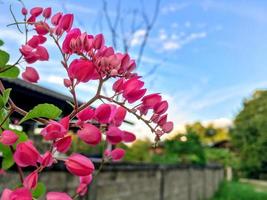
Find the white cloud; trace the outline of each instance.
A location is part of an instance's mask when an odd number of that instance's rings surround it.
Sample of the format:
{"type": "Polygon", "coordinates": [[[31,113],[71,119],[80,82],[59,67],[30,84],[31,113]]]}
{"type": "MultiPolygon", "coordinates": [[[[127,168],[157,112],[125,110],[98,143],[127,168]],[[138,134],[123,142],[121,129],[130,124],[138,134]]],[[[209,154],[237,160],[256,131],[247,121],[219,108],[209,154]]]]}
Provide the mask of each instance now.
{"type": "Polygon", "coordinates": [[[164,30],[160,30],[158,38],[162,45],[162,51],[172,51],[180,49],[184,46],[197,40],[207,37],[207,32],[203,31],[199,32],[194,32],[187,34],[186,34],[183,32],[177,33],[179,34],[173,33],[168,35],[164,30]]]}
{"type": "Polygon", "coordinates": [[[131,42],[131,46],[136,46],[141,44],[145,35],[146,31],[145,29],[139,29],[139,30],[135,32],[132,38],[131,42]]]}
{"type": "Polygon", "coordinates": [[[191,5],[190,4],[189,2],[184,2],[179,4],[177,3],[173,3],[166,5],[161,8],[161,12],[164,14],[176,13],[177,12],[180,10],[181,10],[191,5]]]}

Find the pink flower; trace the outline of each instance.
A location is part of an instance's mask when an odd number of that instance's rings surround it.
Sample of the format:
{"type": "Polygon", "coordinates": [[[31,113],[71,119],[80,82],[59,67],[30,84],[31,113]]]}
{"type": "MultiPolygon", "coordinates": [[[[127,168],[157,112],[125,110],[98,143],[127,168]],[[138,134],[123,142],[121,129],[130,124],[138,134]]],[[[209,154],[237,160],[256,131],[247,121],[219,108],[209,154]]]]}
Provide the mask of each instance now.
{"type": "Polygon", "coordinates": [[[112,89],[117,93],[121,92],[123,90],[124,82],[125,82],[123,78],[122,78],[118,79],[118,80],[114,82],[112,89]]]}
{"type": "Polygon", "coordinates": [[[104,153],[104,154],[109,160],[110,158],[114,161],[118,161],[120,160],[124,157],[125,153],[125,150],[120,148],[117,148],[111,151],[106,149],[104,153]]]}
{"type": "Polygon", "coordinates": [[[92,182],[93,177],[91,173],[90,175],[86,176],[81,176],[80,179],[80,183],[82,183],[88,185],[92,182]]]}
{"type": "Polygon", "coordinates": [[[142,101],[143,105],[149,108],[153,108],[155,105],[161,101],[161,97],[160,95],[156,93],[157,94],[151,94],[146,96],[142,98],[142,101]]]}
{"type": "Polygon", "coordinates": [[[39,79],[39,75],[37,71],[32,67],[26,67],[26,69],[22,74],[22,78],[26,81],[33,83],[37,83],[39,79]]]}
{"type": "Polygon", "coordinates": [[[54,140],[64,137],[64,136],[67,132],[66,128],[61,124],[55,121],[51,121],[45,128],[43,128],[42,132],[41,130],[41,135],[43,136],[45,140],[54,140]]]}
{"type": "Polygon", "coordinates": [[[83,196],[87,193],[88,189],[88,185],[84,184],[85,183],[80,183],[76,190],[76,193],[80,195],[81,196],[83,196]]]}
{"type": "Polygon", "coordinates": [[[43,35],[47,35],[45,34],[49,33],[50,29],[49,25],[47,23],[43,22],[37,22],[35,25],[35,29],[38,34],[43,35]]]}
{"type": "Polygon", "coordinates": [[[47,19],[50,18],[52,9],[50,8],[52,7],[47,7],[49,8],[45,8],[43,12],[43,17],[47,19]]]}
{"type": "Polygon", "coordinates": [[[100,130],[98,128],[91,124],[85,124],[82,129],[78,131],[78,135],[80,139],[84,141],[86,143],[92,145],[96,145],[100,143],[101,141],[101,135],[102,137],[100,130]]]}
{"type": "Polygon", "coordinates": [[[37,185],[38,181],[38,175],[37,171],[35,171],[31,173],[24,179],[23,184],[24,187],[30,190],[30,189],[34,189],[37,185]]]}
{"type": "Polygon", "coordinates": [[[41,162],[40,162],[42,166],[46,167],[50,167],[53,163],[53,156],[51,152],[49,151],[47,151],[41,158],[41,162]]]}
{"type": "Polygon", "coordinates": [[[165,133],[168,133],[172,131],[173,129],[173,122],[166,122],[166,123],[162,125],[162,128],[165,133]]]}
{"type": "Polygon", "coordinates": [[[124,120],[127,113],[126,109],[120,106],[120,107],[117,108],[115,112],[115,114],[113,118],[113,124],[116,126],[120,126],[124,120]]]}
{"type": "Polygon", "coordinates": [[[68,170],[68,171],[77,176],[87,176],[93,173],[94,169],[95,169],[93,164],[90,159],[80,154],[75,153],[68,157],[68,158],[65,162],[66,167],[68,170]]]}
{"type": "Polygon", "coordinates": [[[1,200],[10,200],[10,196],[12,192],[12,190],[5,188],[7,189],[5,189],[2,191],[1,200]]]}
{"type": "Polygon", "coordinates": [[[77,193],[81,196],[85,195],[88,189],[88,185],[92,182],[92,175],[87,175],[89,176],[84,176],[80,177],[80,183],[77,189],[76,188],[76,193],[77,193]]]}
{"type": "Polygon", "coordinates": [[[10,194],[10,196],[8,200],[32,200],[32,195],[29,189],[25,188],[19,188],[15,190],[10,194]]]}
{"type": "Polygon", "coordinates": [[[113,161],[117,161],[121,160],[124,156],[125,154],[125,150],[120,148],[115,148],[117,149],[112,150],[110,155],[113,161]]]}
{"type": "Polygon", "coordinates": [[[35,7],[30,10],[30,14],[35,17],[37,17],[43,12],[43,8],[39,7],[35,7]]]}
{"type": "Polygon", "coordinates": [[[58,26],[65,31],[67,31],[67,32],[71,29],[73,22],[74,17],[73,14],[66,14],[62,16],[59,22],[59,25],[58,26]]]}
{"type": "Polygon", "coordinates": [[[123,141],[126,142],[132,142],[136,140],[136,136],[132,133],[127,131],[123,131],[123,141]]]}
{"type": "Polygon", "coordinates": [[[36,55],[38,55],[38,60],[42,61],[46,61],[49,60],[49,56],[48,52],[46,48],[42,46],[38,46],[36,49],[36,55]]]}
{"type": "Polygon", "coordinates": [[[121,142],[123,138],[123,131],[122,131],[118,128],[114,126],[110,126],[107,132],[106,133],[106,137],[108,142],[112,144],[116,144],[121,142]]]}
{"type": "Polygon", "coordinates": [[[28,141],[21,143],[17,145],[16,150],[13,156],[16,163],[18,165],[21,167],[34,166],[36,166],[38,161],[40,157],[40,155],[36,148],[33,146],[32,141],[28,141]]]}
{"type": "Polygon", "coordinates": [[[37,48],[40,43],[39,37],[35,35],[26,43],[33,48],[37,48]]]}
{"type": "Polygon", "coordinates": [[[80,121],[84,121],[91,120],[93,118],[94,114],[94,109],[93,109],[89,107],[86,108],[81,111],[76,115],[77,117],[80,121]]]}
{"type": "Polygon", "coordinates": [[[104,44],[105,43],[103,34],[99,34],[95,36],[93,44],[95,49],[100,49],[104,44]]]}
{"type": "Polygon", "coordinates": [[[66,136],[65,137],[60,139],[55,142],[54,146],[55,146],[57,151],[62,153],[66,153],[69,149],[71,145],[72,139],[70,135],[66,136]]]}
{"type": "Polygon", "coordinates": [[[48,192],[46,196],[46,200],[72,200],[72,199],[67,193],[59,192],[48,192]]]}
{"type": "Polygon", "coordinates": [[[157,123],[159,126],[163,126],[167,121],[167,114],[166,114],[162,116],[161,116],[158,121],[157,123]]]}
{"type": "Polygon", "coordinates": [[[57,13],[56,14],[52,16],[51,21],[52,24],[56,26],[56,24],[57,26],[62,16],[62,14],[63,13],[59,12],[57,13]]]}
{"type": "Polygon", "coordinates": [[[67,131],[69,128],[70,119],[69,116],[66,116],[60,120],[59,122],[67,131]]]}
{"type": "Polygon", "coordinates": [[[160,115],[166,112],[168,108],[168,102],[166,101],[162,101],[160,102],[156,104],[155,104],[154,108],[153,108],[155,113],[160,115]]]}
{"type": "Polygon", "coordinates": [[[68,53],[68,54],[73,52],[73,51],[70,44],[72,43],[70,42],[76,40],[80,35],[81,37],[81,33],[80,29],[76,28],[73,29],[67,33],[67,34],[64,40],[62,45],[62,49],[64,53],[68,53]]]}
{"type": "Polygon", "coordinates": [[[139,80],[139,77],[134,77],[125,82],[124,87],[123,96],[129,103],[133,103],[143,97],[146,92],[146,89],[140,89],[144,86],[144,82],[139,80]]]}
{"type": "Polygon", "coordinates": [[[72,79],[77,79],[77,81],[86,83],[87,82],[92,78],[95,68],[93,63],[91,61],[82,59],[76,59],[72,61],[68,70],[69,77],[72,79]]]}
{"type": "Polygon", "coordinates": [[[0,136],[0,142],[5,145],[13,145],[18,139],[19,138],[13,131],[9,130],[5,130],[5,132],[4,130],[0,136]]]}
{"type": "Polygon", "coordinates": [[[110,121],[110,117],[112,112],[112,108],[110,104],[102,104],[96,108],[95,113],[95,119],[101,123],[109,123],[110,121]]]}

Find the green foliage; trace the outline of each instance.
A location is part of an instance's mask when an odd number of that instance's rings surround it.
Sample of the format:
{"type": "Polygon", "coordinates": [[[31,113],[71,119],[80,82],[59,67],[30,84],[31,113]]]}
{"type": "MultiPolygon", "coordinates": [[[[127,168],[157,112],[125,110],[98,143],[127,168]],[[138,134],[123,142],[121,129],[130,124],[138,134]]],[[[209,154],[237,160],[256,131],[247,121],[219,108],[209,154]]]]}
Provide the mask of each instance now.
{"type": "MultiPolygon", "coordinates": [[[[0,50],[0,78],[17,78],[20,72],[19,68],[15,66],[12,65],[8,65],[8,62],[10,57],[8,53],[2,50],[0,50]]],[[[3,44],[3,42],[1,39],[0,41],[0,46],[4,45],[3,44]]]]}
{"type": "Polygon", "coordinates": [[[193,164],[198,164],[202,165],[206,163],[205,153],[201,144],[199,138],[196,134],[190,133],[189,133],[185,135],[180,134],[175,137],[174,139],[170,140],[166,140],[164,143],[164,154],[160,155],[154,155],[153,157],[153,161],[159,163],[172,163],[193,164]]]}
{"type": "Polygon", "coordinates": [[[132,146],[128,148],[126,146],[122,147],[121,145],[121,147],[125,149],[127,148],[127,149],[126,154],[124,159],[125,161],[134,162],[151,162],[152,157],[152,153],[151,151],[152,147],[152,143],[148,140],[137,140],[132,146]]]}
{"type": "Polygon", "coordinates": [[[209,163],[219,163],[225,166],[230,166],[234,168],[235,169],[239,168],[240,162],[239,158],[233,152],[228,149],[222,148],[205,148],[205,154],[206,158],[209,163]]]}
{"type": "Polygon", "coordinates": [[[6,170],[13,166],[14,162],[13,158],[12,154],[13,155],[11,150],[9,146],[6,146],[0,143],[0,152],[2,152],[3,160],[2,159],[2,164],[1,168],[5,170],[6,170]]]}
{"type": "Polygon", "coordinates": [[[46,192],[46,185],[45,187],[44,183],[40,182],[39,181],[36,187],[32,192],[33,197],[37,199],[44,195],[46,192]]]}
{"type": "Polygon", "coordinates": [[[54,119],[58,117],[59,117],[62,112],[59,108],[51,104],[44,103],[46,104],[40,104],[36,106],[31,110],[29,111],[27,115],[26,115],[21,119],[20,123],[22,123],[27,120],[37,118],[42,117],[50,119],[54,119]]]}
{"type": "Polygon", "coordinates": [[[215,197],[210,200],[266,200],[267,198],[267,191],[262,191],[260,192],[255,189],[252,185],[236,182],[227,182],[223,183],[219,189],[219,190],[215,195],[215,197]]]}
{"type": "Polygon", "coordinates": [[[257,176],[258,172],[267,161],[267,106],[267,91],[256,91],[252,97],[244,101],[242,110],[240,112],[236,117],[234,122],[235,126],[231,133],[232,135],[232,142],[242,161],[241,169],[249,176],[257,176]]]}
{"type": "Polygon", "coordinates": [[[0,72],[0,78],[17,78],[20,72],[19,68],[15,66],[6,65],[4,69],[6,70],[2,72],[0,72]]]}
{"type": "Polygon", "coordinates": [[[6,52],[2,50],[0,50],[0,68],[4,67],[4,65],[5,67],[8,62],[9,60],[9,54],[6,52]]]}
{"type": "Polygon", "coordinates": [[[194,133],[199,136],[200,140],[203,145],[211,145],[217,142],[218,142],[231,139],[230,138],[228,129],[220,128],[216,128],[212,126],[214,125],[208,125],[210,126],[206,127],[199,122],[195,122],[195,123],[187,125],[186,128],[186,132],[189,133],[194,133]]]}
{"type": "Polygon", "coordinates": [[[4,43],[0,38],[0,46],[3,46],[4,44],[4,43]]]}

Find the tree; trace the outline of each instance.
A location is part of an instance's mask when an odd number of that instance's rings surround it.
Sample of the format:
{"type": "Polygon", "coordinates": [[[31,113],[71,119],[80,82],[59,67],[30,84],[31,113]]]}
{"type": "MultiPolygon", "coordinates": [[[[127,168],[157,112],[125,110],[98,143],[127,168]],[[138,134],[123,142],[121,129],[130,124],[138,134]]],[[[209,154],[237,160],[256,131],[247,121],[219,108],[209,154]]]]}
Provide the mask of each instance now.
{"type": "Polygon", "coordinates": [[[234,121],[234,128],[231,133],[232,137],[232,142],[242,161],[241,168],[245,171],[248,176],[254,176],[254,177],[259,175],[259,171],[267,162],[267,107],[267,91],[263,90],[257,90],[252,96],[252,97],[244,100],[243,107],[236,117],[234,121]]]}

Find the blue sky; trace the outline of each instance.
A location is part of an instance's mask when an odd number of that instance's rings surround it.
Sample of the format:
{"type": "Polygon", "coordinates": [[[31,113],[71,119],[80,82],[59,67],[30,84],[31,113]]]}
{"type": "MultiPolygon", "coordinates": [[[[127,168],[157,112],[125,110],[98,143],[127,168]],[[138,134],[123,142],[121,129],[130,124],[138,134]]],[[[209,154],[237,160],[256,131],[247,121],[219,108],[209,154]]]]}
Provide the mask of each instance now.
{"type": "MultiPolygon", "coordinates": [[[[226,0],[215,1],[211,0],[175,0],[161,0],[159,16],[149,39],[139,71],[144,76],[154,65],[159,64],[157,70],[150,76],[144,77],[147,82],[147,87],[153,91],[160,91],[171,102],[171,117],[177,125],[197,120],[206,121],[222,119],[232,119],[241,108],[242,100],[250,95],[255,89],[266,88],[267,84],[266,76],[267,72],[267,1],[261,0],[255,0],[251,1],[239,0],[232,1],[226,0]]],[[[59,10],[63,10],[74,13],[76,17],[75,25],[80,26],[89,33],[99,33],[99,12],[102,6],[101,1],[83,0],[72,1],[68,0],[61,0],[31,1],[25,0],[26,6],[51,6],[59,10]]],[[[5,4],[0,4],[0,37],[6,41],[5,48],[15,54],[20,37],[14,28],[6,28],[5,25],[12,21],[11,16],[7,8],[11,2],[15,10],[19,8],[19,4],[14,1],[4,0],[5,4]]],[[[59,76],[64,76],[59,67],[54,65],[58,55],[53,53],[51,63],[43,63],[37,66],[42,76],[41,85],[63,92],[59,76]]],[[[128,15],[130,10],[139,6],[141,1],[130,1],[122,0],[122,8],[126,23],[130,23],[128,15]]],[[[134,36],[133,47],[130,52],[133,57],[137,55],[138,43],[142,34],[142,26],[134,36]]],[[[90,92],[90,87],[80,87],[81,98],[85,100],[90,92]]],[[[107,43],[111,44],[110,34],[104,22],[102,30],[106,37],[107,43]]],[[[145,7],[151,15],[152,10],[153,0],[145,0],[145,7]]],[[[109,0],[111,16],[115,15],[115,6],[117,1],[109,0]]]]}

